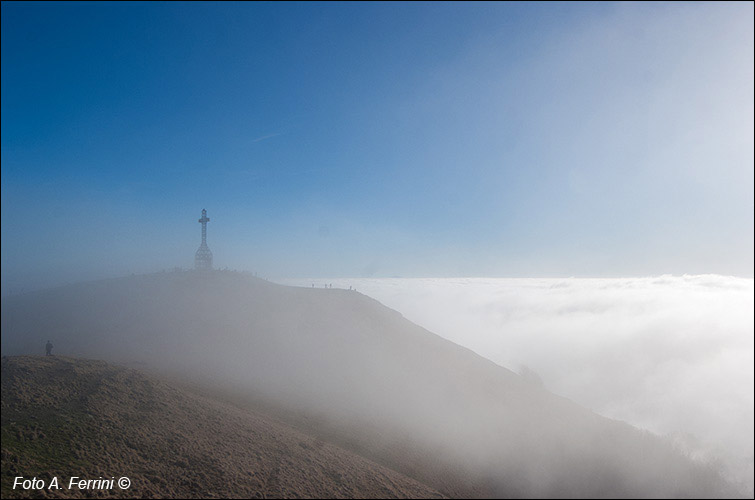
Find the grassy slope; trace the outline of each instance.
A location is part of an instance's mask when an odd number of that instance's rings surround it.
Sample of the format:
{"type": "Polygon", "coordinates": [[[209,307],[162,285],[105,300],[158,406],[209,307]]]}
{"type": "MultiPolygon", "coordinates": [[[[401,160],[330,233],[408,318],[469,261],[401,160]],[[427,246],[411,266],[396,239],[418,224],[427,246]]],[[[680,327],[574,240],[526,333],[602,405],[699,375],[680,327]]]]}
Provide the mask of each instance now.
{"type": "Polygon", "coordinates": [[[526,383],[521,377],[404,319],[400,314],[359,293],[342,290],[284,287],[235,272],[165,273],[86,283],[3,298],[2,317],[2,354],[43,352],[45,339],[52,338],[57,352],[130,363],[192,381],[236,388],[239,394],[258,395],[301,411],[307,423],[319,418],[327,424],[318,428],[324,439],[376,460],[450,496],[563,497],[721,497],[730,493],[713,468],[693,463],[657,437],[593,413],[569,401],[526,383]]]}
{"type": "MultiPolygon", "coordinates": [[[[22,357],[2,358],[2,498],[16,497],[28,494],[11,488],[15,476],[50,478],[57,475],[63,482],[73,475],[91,479],[127,476],[134,482],[126,493],[116,488],[111,494],[132,497],[248,497],[259,498],[292,497],[441,497],[437,492],[394,471],[293,429],[271,418],[181,390],[131,370],[96,361],[58,357],[22,357]]],[[[63,490],[50,492],[62,496],[76,496],[81,492],[63,490]]]]}

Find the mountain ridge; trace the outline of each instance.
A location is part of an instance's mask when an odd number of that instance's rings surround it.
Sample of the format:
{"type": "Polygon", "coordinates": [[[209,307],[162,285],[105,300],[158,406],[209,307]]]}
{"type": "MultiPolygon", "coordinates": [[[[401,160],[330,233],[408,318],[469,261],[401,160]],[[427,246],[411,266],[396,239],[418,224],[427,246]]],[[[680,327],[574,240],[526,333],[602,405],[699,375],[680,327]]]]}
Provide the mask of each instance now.
{"type": "Polygon", "coordinates": [[[631,496],[636,497],[725,496],[729,489],[712,468],[694,463],[655,436],[605,418],[530,383],[517,374],[424,329],[371,298],[350,290],[285,287],[239,273],[219,271],[164,273],[93,282],[2,299],[3,353],[39,352],[46,337],[53,337],[59,352],[133,363],[180,377],[230,386],[291,408],[323,422],[335,434],[342,433],[348,445],[371,454],[442,492],[443,466],[471,478],[481,495],[532,497],[555,496],[631,496]]]}

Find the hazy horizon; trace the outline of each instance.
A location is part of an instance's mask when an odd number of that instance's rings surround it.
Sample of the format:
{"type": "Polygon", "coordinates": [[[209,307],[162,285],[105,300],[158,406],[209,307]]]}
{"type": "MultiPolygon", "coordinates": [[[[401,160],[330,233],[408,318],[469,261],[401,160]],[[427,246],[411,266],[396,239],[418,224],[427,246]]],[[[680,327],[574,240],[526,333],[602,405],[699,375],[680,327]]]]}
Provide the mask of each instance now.
{"type": "Polygon", "coordinates": [[[685,475],[689,464],[645,461],[642,433],[610,418],[674,437],[684,457],[725,471],[741,490],[752,496],[755,263],[755,3],[736,2],[1,2],[0,296],[18,309],[4,315],[3,343],[32,351],[45,333],[58,327],[64,353],[86,353],[194,370],[212,380],[288,395],[307,411],[370,419],[376,415],[431,444],[466,450],[458,456],[491,472],[492,483],[514,479],[539,491],[579,497],[579,492],[674,491],[674,480],[705,490],[705,476],[685,475]],[[214,269],[248,272],[271,283],[231,273],[213,273],[215,288],[204,288],[200,274],[152,275],[194,268],[203,212],[214,269]],[[589,479],[592,463],[604,478],[558,489],[573,465],[589,479]],[[542,419],[554,451],[542,448],[530,411],[542,419]],[[29,292],[83,282],[80,295],[29,292]],[[272,283],[359,290],[311,293],[272,283]],[[532,464],[521,468],[508,438],[516,438],[532,464]],[[612,456],[622,445],[633,459],[612,456]],[[573,427],[561,425],[560,416],[571,414],[573,427]]]}
{"type": "MultiPolygon", "coordinates": [[[[280,404],[289,404],[309,418],[333,420],[336,429],[355,429],[360,437],[374,425],[387,426],[373,444],[381,448],[409,433],[409,452],[435,446],[443,457],[471,465],[470,474],[507,474],[503,492],[514,482],[535,496],[568,495],[568,491],[638,491],[654,497],[666,484],[671,497],[679,493],[669,475],[679,472],[671,456],[663,458],[637,444],[654,443],[703,470],[723,474],[745,498],[753,489],[753,280],[712,275],[631,279],[363,279],[306,281],[287,287],[237,272],[161,272],[3,298],[3,355],[41,353],[50,338],[57,354],[103,359],[235,390],[241,398],[265,396],[280,404]],[[583,480],[571,474],[595,460],[619,465],[603,474],[588,466],[583,480]],[[622,422],[668,437],[657,438],[622,422]],[[573,486],[552,480],[560,475],[573,486]],[[546,446],[556,448],[538,458],[546,446]],[[531,459],[534,468],[521,465],[531,459]]],[[[716,482],[696,475],[693,483],[702,489],[716,482]]]]}
{"type": "Polygon", "coordinates": [[[753,190],[753,5],[749,3],[607,3],[172,4],[7,2],[2,4],[2,294],[77,281],[190,267],[199,242],[201,209],[209,210],[208,241],[217,267],[253,271],[265,276],[451,277],[636,276],[716,274],[753,277],[755,209],[753,190]]]}
{"type": "Polygon", "coordinates": [[[661,434],[694,435],[698,448],[710,454],[734,454],[743,477],[750,477],[748,488],[753,488],[751,477],[755,442],[752,425],[753,405],[755,306],[755,283],[752,279],[706,275],[700,276],[625,278],[422,278],[281,280],[287,286],[353,288],[402,313],[407,319],[500,365],[519,372],[523,367],[539,376],[546,388],[600,413],[661,434]]]}
{"type": "Polygon", "coordinates": [[[753,412],[755,285],[754,279],[709,274],[628,278],[338,278],[268,279],[273,282],[300,287],[354,289],[394,309],[413,322],[508,369],[540,380],[547,389],[604,415],[671,438],[697,460],[718,462],[729,477],[751,494],[755,441],[752,428],[753,412]]]}

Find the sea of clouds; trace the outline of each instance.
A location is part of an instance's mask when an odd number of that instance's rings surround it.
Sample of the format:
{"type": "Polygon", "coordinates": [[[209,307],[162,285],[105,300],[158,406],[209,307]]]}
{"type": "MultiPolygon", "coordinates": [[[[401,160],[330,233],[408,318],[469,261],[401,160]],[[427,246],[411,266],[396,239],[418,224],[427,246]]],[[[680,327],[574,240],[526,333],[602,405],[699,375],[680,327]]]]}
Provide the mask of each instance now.
{"type": "Polygon", "coordinates": [[[288,285],[345,288],[353,287],[403,314],[406,318],[505,367],[539,380],[551,391],[571,399],[599,413],[669,437],[699,460],[716,461],[751,496],[753,491],[754,353],[753,347],[755,310],[754,279],[714,275],[683,276],[613,279],[550,278],[499,279],[495,278],[417,279],[311,279],[279,280],[288,285]]]}

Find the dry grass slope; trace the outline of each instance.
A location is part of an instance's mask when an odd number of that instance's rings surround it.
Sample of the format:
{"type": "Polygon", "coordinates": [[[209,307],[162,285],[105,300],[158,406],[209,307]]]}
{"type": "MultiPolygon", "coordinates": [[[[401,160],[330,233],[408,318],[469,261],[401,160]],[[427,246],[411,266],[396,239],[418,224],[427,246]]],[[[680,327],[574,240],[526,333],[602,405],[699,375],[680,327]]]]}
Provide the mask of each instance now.
{"type": "MultiPolygon", "coordinates": [[[[252,403],[246,408],[270,416],[382,465],[452,497],[671,498],[727,497],[737,494],[723,481],[714,464],[696,463],[669,442],[621,422],[607,419],[530,383],[513,372],[429,332],[371,298],[350,290],[285,287],[233,271],[161,273],[85,283],[2,298],[2,355],[44,353],[44,341],[51,338],[57,353],[107,360],[179,379],[190,385],[217,387],[207,395],[214,401],[221,389],[238,393],[237,409],[245,398],[285,409],[289,415],[252,403]],[[289,419],[290,412],[302,414],[303,419],[289,419]]],[[[355,472],[339,480],[349,462],[330,469],[308,465],[330,448],[315,449],[318,441],[294,438],[255,448],[237,441],[262,442],[276,432],[218,431],[229,417],[218,417],[212,404],[177,394],[160,385],[120,382],[114,375],[76,395],[67,426],[91,425],[79,433],[96,437],[91,446],[102,446],[101,457],[114,446],[137,467],[141,449],[160,458],[160,464],[181,479],[184,470],[204,471],[206,477],[191,476],[176,494],[189,494],[199,488],[254,486],[242,493],[296,496],[385,496],[414,493],[401,489],[391,490],[388,481],[373,483],[355,472]],[[126,424],[145,433],[109,434],[103,431],[126,424]],[[280,455],[249,456],[246,449],[281,450],[280,455]],[[226,474],[228,467],[261,475],[251,478],[226,474]],[[139,392],[140,398],[112,389],[111,384],[139,392]],[[175,449],[186,463],[172,464],[175,449]],[[147,398],[148,391],[161,391],[160,397],[147,398]],[[300,469],[313,477],[292,474],[300,469]],[[171,395],[169,407],[160,406],[171,395]],[[237,486],[229,477],[243,479],[237,486]],[[127,398],[119,406],[114,398],[127,398]]],[[[170,476],[167,470],[147,477],[152,464],[138,469],[151,489],[170,476]]],[[[55,458],[64,464],[75,459],[74,450],[55,458]]],[[[37,427],[23,430],[32,442],[37,427]]],[[[69,397],[58,405],[72,404],[69,397]]]]}
{"type": "MultiPolygon", "coordinates": [[[[30,496],[28,492],[11,489],[14,476],[49,478],[56,476],[65,481],[72,475],[90,479],[129,476],[133,486],[127,491],[100,492],[97,496],[144,497],[328,498],[441,498],[440,494],[427,486],[371,461],[293,429],[269,417],[182,390],[132,370],[97,361],[71,358],[18,356],[2,358],[2,498],[30,496]]],[[[82,497],[93,495],[76,490],[64,490],[34,492],[35,496],[82,497]]]]}

